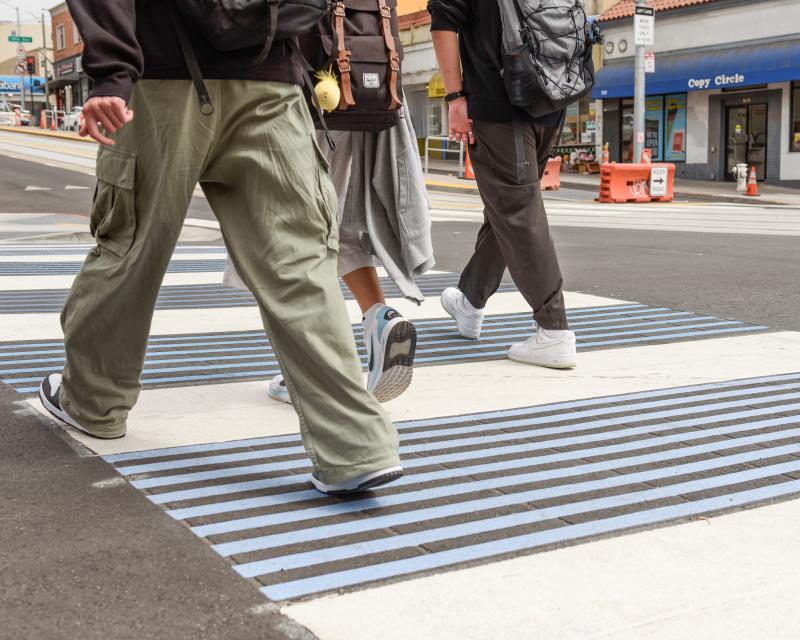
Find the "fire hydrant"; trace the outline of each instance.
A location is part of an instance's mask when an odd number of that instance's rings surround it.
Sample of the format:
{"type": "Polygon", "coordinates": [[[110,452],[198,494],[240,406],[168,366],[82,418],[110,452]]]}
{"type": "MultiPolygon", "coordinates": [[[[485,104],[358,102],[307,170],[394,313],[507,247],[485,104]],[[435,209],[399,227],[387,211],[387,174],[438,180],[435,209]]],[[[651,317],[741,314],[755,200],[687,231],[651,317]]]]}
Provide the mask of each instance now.
{"type": "Polygon", "coordinates": [[[730,170],[737,182],[736,191],[743,193],[747,191],[748,171],[748,165],[744,163],[738,163],[730,170]]]}

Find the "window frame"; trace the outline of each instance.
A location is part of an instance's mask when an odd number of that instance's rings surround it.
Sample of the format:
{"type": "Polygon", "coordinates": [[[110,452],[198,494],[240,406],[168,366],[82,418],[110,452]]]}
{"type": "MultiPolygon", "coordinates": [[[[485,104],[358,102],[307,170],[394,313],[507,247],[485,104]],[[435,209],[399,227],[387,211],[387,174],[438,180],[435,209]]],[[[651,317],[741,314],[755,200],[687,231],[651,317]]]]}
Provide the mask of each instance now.
{"type": "Polygon", "coordinates": [[[66,32],[65,25],[63,22],[56,25],[56,50],[61,51],[66,49],[66,32]]]}
{"type": "Polygon", "coordinates": [[[73,23],[72,25],[73,45],[77,45],[81,43],[82,42],[82,38],[78,30],[77,25],[73,23]]]}
{"type": "Polygon", "coordinates": [[[794,81],[790,84],[789,107],[789,145],[788,149],[789,153],[800,153],[800,144],[795,145],[795,123],[800,121],[800,82],[794,81]]]}

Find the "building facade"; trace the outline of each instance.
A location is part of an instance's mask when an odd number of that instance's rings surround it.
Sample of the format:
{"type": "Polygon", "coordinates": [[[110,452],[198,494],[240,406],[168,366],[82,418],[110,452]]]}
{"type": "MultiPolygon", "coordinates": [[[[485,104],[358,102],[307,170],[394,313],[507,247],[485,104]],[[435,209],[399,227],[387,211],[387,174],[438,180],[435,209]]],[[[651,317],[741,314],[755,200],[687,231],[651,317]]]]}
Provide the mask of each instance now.
{"type": "MultiPolygon", "coordinates": [[[[716,181],[733,180],[732,166],[742,163],[756,167],[758,180],[800,186],[800,4],[795,0],[650,0],[656,11],[655,45],[649,49],[655,56],[655,71],[646,75],[645,145],[652,149],[654,159],[676,163],[678,177],[716,181]]],[[[633,0],[624,0],[601,16],[605,37],[604,66],[598,74],[593,96],[602,100],[602,136],[609,144],[611,160],[632,161],[633,148],[633,0]]]]}
{"type": "Polygon", "coordinates": [[[90,88],[90,80],[83,70],[81,58],[83,51],[83,42],[65,2],[50,9],[53,44],[53,60],[54,64],[53,79],[50,84],[51,91],[55,93],[58,110],[70,111],[74,106],[80,106],[87,99],[90,88]]]}

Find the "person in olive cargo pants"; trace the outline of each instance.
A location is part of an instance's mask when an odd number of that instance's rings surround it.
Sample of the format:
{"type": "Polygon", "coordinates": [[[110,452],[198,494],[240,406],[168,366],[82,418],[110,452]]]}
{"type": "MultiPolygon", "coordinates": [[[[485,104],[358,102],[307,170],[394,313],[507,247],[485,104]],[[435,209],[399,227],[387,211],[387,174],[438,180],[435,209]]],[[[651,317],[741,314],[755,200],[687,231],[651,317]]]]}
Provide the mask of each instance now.
{"type": "MultiPolygon", "coordinates": [[[[200,184],[217,217],[232,261],[259,304],[265,327],[282,368],[292,370],[290,389],[305,446],[313,465],[313,485],[326,493],[345,493],[382,484],[401,476],[396,429],[375,399],[367,392],[336,270],[337,235],[336,196],[327,174],[327,163],[316,142],[313,124],[302,92],[295,82],[244,78],[213,79],[206,81],[216,108],[212,116],[201,115],[191,81],[179,66],[169,73],[174,79],[138,79],[136,69],[109,75],[114,57],[128,55],[107,37],[112,24],[120,39],[134,39],[130,26],[136,17],[132,0],[112,6],[88,0],[71,0],[70,5],[84,37],[86,67],[95,74],[95,96],[87,102],[85,132],[101,142],[97,163],[97,186],[90,223],[97,242],[75,281],[62,313],[66,358],[63,373],[53,373],[43,380],[39,394],[45,407],[59,419],[97,438],[115,438],[125,435],[128,412],[136,403],[155,303],[196,185],[200,184]],[[97,49],[111,42],[110,61],[97,49]],[[93,42],[94,29],[104,36],[93,42]]],[[[262,70],[267,77],[282,70],[286,60],[275,58],[262,70]]],[[[149,50],[155,58],[169,48],[158,42],[144,48],[145,70],[149,50]]],[[[142,20],[154,20],[159,11],[150,5],[142,20]]]]}

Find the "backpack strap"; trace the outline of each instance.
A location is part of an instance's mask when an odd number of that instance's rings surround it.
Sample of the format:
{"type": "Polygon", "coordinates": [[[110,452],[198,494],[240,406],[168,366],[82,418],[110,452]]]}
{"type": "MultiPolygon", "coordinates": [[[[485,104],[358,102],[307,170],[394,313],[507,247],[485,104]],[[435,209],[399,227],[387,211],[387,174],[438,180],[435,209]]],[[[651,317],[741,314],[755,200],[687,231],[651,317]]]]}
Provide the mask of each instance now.
{"type": "Polygon", "coordinates": [[[268,30],[266,39],[262,50],[252,64],[258,65],[264,62],[270,54],[277,30],[278,22],[278,18],[279,0],[267,0],[268,22],[268,30]]]}
{"type": "Polygon", "coordinates": [[[214,107],[208,90],[202,76],[198,61],[182,20],[178,15],[176,9],[170,0],[167,4],[183,55],[198,97],[200,112],[204,115],[209,116],[214,113],[214,107]]]}
{"type": "Polygon", "coordinates": [[[398,95],[398,79],[400,71],[400,58],[396,48],[394,37],[391,28],[391,10],[386,3],[386,0],[378,0],[381,18],[381,31],[384,37],[389,57],[389,70],[388,87],[391,99],[389,107],[389,110],[395,110],[402,106],[402,101],[398,95]]]}
{"type": "Polygon", "coordinates": [[[346,49],[344,22],[346,14],[344,1],[340,0],[335,4],[334,11],[333,26],[337,47],[337,65],[340,73],[341,89],[341,97],[339,106],[339,110],[345,111],[350,107],[356,105],[352,91],[350,58],[351,52],[346,49]]]}

